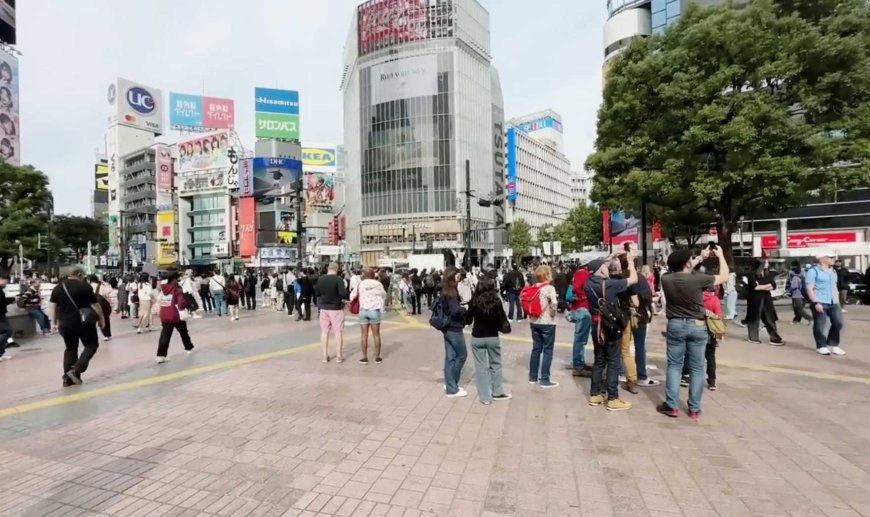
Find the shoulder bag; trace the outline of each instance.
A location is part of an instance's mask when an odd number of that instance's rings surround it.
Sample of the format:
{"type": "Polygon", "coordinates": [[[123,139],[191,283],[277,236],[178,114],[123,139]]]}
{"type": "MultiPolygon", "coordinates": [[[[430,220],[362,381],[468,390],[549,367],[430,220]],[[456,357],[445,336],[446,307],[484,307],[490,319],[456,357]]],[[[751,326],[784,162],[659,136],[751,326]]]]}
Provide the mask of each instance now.
{"type": "Polygon", "coordinates": [[[66,282],[62,282],[61,285],[71,303],[77,308],[80,318],[80,323],[84,325],[87,324],[96,324],[99,320],[99,315],[90,307],[80,308],[72,297],[67,289],[66,282]]]}

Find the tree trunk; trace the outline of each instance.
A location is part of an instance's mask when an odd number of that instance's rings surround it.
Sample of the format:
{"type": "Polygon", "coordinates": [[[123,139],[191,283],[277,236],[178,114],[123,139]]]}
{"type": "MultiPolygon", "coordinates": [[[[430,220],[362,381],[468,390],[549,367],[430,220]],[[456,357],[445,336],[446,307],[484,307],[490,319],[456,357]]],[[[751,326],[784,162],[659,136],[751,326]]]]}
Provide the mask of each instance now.
{"type": "Polygon", "coordinates": [[[726,261],[731,269],[733,270],[734,265],[732,237],[734,232],[734,223],[730,221],[725,221],[723,217],[719,215],[717,215],[716,225],[718,237],[718,242],[725,256],[726,261]]]}

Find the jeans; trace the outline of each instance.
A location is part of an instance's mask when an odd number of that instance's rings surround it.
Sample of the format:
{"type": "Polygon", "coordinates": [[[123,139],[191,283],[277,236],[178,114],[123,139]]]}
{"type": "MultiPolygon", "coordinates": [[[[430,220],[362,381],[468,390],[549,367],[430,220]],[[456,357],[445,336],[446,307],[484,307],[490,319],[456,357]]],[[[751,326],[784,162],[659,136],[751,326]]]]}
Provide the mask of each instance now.
{"type": "Polygon", "coordinates": [[[214,310],[217,315],[220,316],[224,314],[228,314],[226,300],[223,292],[214,292],[213,295],[213,300],[214,310]]]}
{"type": "Polygon", "coordinates": [[[572,364],[575,369],[586,367],[585,354],[585,347],[588,341],[592,327],[592,320],[589,311],[585,308],[579,308],[573,313],[574,325],[574,335],[572,349],[572,364]]]}
{"type": "Polygon", "coordinates": [[[552,361],[555,339],[556,325],[547,325],[531,324],[531,331],[533,343],[533,347],[530,359],[530,363],[529,380],[544,383],[550,382],[550,370],[552,361]]]}
{"type": "Polygon", "coordinates": [[[605,393],[604,380],[605,370],[606,368],[606,390],[607,398],[611,400],[616,400],[619,398],[618,387],[618,373],[620,358],[620,338],[607,340],[603,343],[600,342],[597,332],[593,333],[594,357],[594,362],[592,372],[590,395],[600,395],[605,393]]]}
{"type": "MultiPolygon", "coordinates": [[[[38,324],[42,332],[46,333],[50,332],[51,328],[48,317],[45,313],[41,308],[36,308],[28,310],[28,316],[38,324]]],[[[108,315],[105,316],[108,318],[108,315]]]]}
{"type": "Polygon", "coordinates": [[[296,294],[294,290],[290,289],[290,290],[285,291],[285,306],[287,310],[288,315],[292,316],[294,310],[296,305],[296,294]]]}
{"type": "Polygon", "coordinates": [[[444,376],[447,394],[454,394],[458,392],[459,388],[459,381],[461,376],[462,370],[467,358],[467,351],[464,334],[461,330],[457,331],[448,330],[443,332],[445,351],[444,376]]]}
{"type": "Polygon", "coordinates": [[[737,307],[738,295],[735,291],[734,293],[726,293],[725,298],[725,320],[734,320],[737,316],[737,307]]]}
{"type": "Polygon", "coordinates": [[[805,300],[801,298],[792,298],[792,305],[794,316],[793,322],[798,323],[802,321],[802,319],[809,321],[813,319],[807,307],[805,300]]]}
{"type": "Polygon", "coordinates": [[[635,349],[635,363],[638,380],[645,380],[648,378],[646,368],[646,347],[647,327],[646,323],[638,326],[632,333],[635,349]]]}
{"type": "Polygon", "coordinates": [[[494,395],[504,395],[503,387],[501,349],[499,337],[476,338],[472,336],[471,344],[474,360],[477,386],[480,400],[484,402],[491,402],[494,395]]]}
{"type": "Polygon", "coordinates": [[[211,293],[208,289],[203,289],[200,291],[200,295],[202,302],[201,309],[207,312],[212,312],[214,309],[214,301],[213,297],[211,293]]]}
{"type": "Polygon", "coordinates": [[[297,320],[303,319],[308,322],[311,318],[311,298],[297,297],[296,300],[297,320]],[[303,308],[304,310],[304,319],[303,316],[303,308]]]}
{"type": "Polygon", "coordinates": [[[178,330],[185,350],[189,351],[194,348],[188,330],[186,321],[181,321],[176,323],[162,323],[162,330],[160,335],[158,344],[157,357],[165,357],[167,356],[169,344],[172,336],[173,330],[178,330]]]}
{"type": "Polygon", "coordinates": [[[506,292],[506,297],[508,304],[508,319],[513,320],[514,318],[514,307],[516,307],[516,319],[519,320],[524,319],[524,314],[520,302],[519,298],[519,294],[510,292],[506,292]]]}
{"type": "Polygon", "coordinates": [[[709,336],[705,321],[686,319],[674,318],[667,321],[667,362],[666,385],[666,403],[670,408],[679,409],[679,390],[684,361],[688,354],[690,376],[688,406],[690,410],[701,412],[701,399],[704,387],[704,357],[709,336]]]}
{"type": "Polygon", "coordinates": [[[87,370],[90,362],[98,348],[99,344],[96,327],[96,324],[79,324],[75,325],[62,325],[59,330],[65,344],[65,349],[63,361],[63,373],[65,374],[71,370],[80,375],[87,370]],[[78,352],[79,341],[83,346],[83,350],[80,356],[78,352]]]}
{"type": "Polygon", "coordinates": [[[840,305],[832,304],[820,304],[823,309],[823,313],[813,312],[813,334],[816,344],[817,349],[829,346],[839,346],[840,340],[840,333],[843,327],[842,310],[840,305]],[[827,337],[825,336],[824,329],[828,319],[830,319],[830,328],[827,337]]]}

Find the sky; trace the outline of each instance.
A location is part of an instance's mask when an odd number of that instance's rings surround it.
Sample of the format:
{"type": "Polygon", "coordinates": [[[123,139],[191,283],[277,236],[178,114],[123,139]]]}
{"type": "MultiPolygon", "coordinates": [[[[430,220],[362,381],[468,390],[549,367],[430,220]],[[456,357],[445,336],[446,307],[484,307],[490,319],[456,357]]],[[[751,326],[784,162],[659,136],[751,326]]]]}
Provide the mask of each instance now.
{"type": "MultiPolygon", "coordinates": [[[[340,143],[343,139],[341,94],[339,88],[342,59],[353,10],[362,0],[153,0],[134,2],[111,0],[30,0],[18,3],[17,18],[20,64],[22,161],[48,174],[55,199],[55,212],[89,216],[95,153],[105,147],[108,85],[119,76],[163,90],[165,103],[170,91],[230,98],[236,101],[236,127],[246,147],[254,147],[253,89],[257,86],[299,90],[303,141],[340,143]]],[[[578,171],[594,146],[596,114],[601,100],[602,28],[606,17],[605,0],[479,0],[490,13],[492,62],[498,68],[504,93],[506,119],[550,108],[562,114],[566,155],[578,171]]],[[[169,129],[160,141],[174,142],[179,134],[169,129]]]]}

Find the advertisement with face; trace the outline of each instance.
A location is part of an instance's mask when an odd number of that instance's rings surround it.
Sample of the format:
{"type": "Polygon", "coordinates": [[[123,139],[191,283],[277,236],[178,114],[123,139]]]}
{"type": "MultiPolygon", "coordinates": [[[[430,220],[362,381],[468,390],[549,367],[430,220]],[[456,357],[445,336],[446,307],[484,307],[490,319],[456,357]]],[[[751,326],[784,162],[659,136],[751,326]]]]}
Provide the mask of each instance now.
{"type": "Polygon", "coordinates": [[[438,94],[438,71],[436,55],[425,55],[391,61],[371,67],[370,80],[372,96],[372,104],[378,104],[395,100],[426,96],[432,96],[438,94]]]}
{"type": "Polygon", "coordinates": [[[253,196],[258,197],[280,193],[283,187],[289,188],[290,184],[301,179],[302,175],[302,161],[290,158],[253,158],[253,196]]]}
{"type": "Polygon", "coordinates": [[[0,49],[0,155],[6,162],[16,166],[20,165],[19,91],[19,82],[18,61],[16,57],[0,49]]]}
{"type": "Polygon", "coordinates": [[[332,174],[316,173],[306,174],[306,209],[308,213],[323,212],[332,212],[334,207],[335,191],[335,176],[332,174]]]}
{"type": "Polygon", "coordinates": [[[117,87],[114,92],[118,99],[112,99],[117,107],[117,120],[119,124],[147,131],[159,135],[163,133],[163,99],[161,90],[145,86],[122,78],[118,78],[117,87]]]}
{"type": "Polygon", "coordinates": [[[426,39],[428,35],[428,0],[371,0],[358,7],[359,54],[363,55],[379,49],[406,42],[426,39]]]}
{"type": "Polygon", "coordinates": [[[195,170],[222,169],[230,167],[230,162],[227,152],[229,148],[229,135],[227,131],[221,131],[178,142],[178,172],[186,172],[195,170]]]}

